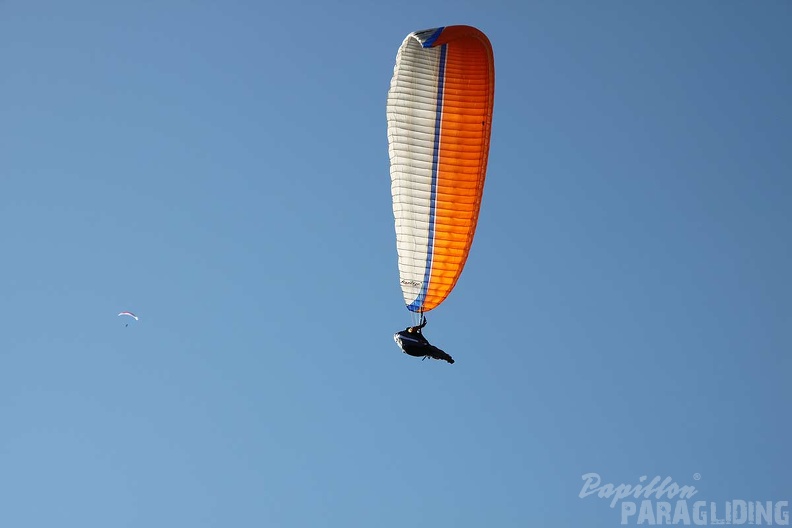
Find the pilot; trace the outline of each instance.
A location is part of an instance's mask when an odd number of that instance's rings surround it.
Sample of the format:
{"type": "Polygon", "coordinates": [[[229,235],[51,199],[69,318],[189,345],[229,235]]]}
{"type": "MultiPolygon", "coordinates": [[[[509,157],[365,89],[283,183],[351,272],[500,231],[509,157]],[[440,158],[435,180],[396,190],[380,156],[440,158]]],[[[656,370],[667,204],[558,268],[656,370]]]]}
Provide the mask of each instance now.
{"type": "Polygon", "coordinates": [[[422,333],[422,329],[426,326],[427,322],[425,316],[422,316],[422,321],[420,325],[408,327],[404,330],[394,334],[394,340],[404,353],[416,357],[430,357],[434,359],[446,361],[452,365],[454,361],[451,356],[440,349],[430,344],[426,338],[422,333]]]}

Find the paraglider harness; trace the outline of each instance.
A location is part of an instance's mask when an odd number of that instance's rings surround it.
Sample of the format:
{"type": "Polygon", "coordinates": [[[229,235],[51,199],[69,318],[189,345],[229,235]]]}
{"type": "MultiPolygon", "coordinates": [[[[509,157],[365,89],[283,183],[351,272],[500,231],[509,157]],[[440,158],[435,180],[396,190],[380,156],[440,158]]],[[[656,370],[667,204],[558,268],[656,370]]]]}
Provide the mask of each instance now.
{"type": "Polygon", "coordinates": [[[403,352],[414,357],[422,357],[422,361],[429,357],[440,360],[444,360],[452,364],[454,363],[453,358],[449,355],[435,346],[431,345],[422,332],[427,323],[426,317],[421,313],[422,322],[419,325],[408,327],[404,330],[396,333],[393,337],[403,352]]]}

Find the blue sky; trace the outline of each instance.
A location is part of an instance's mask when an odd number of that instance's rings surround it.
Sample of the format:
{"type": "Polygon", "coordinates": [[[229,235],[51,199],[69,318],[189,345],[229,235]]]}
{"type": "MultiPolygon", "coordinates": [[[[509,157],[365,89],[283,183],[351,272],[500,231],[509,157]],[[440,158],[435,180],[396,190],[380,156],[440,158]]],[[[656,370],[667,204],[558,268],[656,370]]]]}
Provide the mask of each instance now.
{"type": "Polygon", "coordinates": [[[706,501],[792,501],[790,424],[792,217],[792,61],[792,6],[787,2],[350,2],[9,2],[1,5],[0,237],[0,524],[13,527],[330,526],[432,527],[617,526],[621,510],[596,496],[580,497],[583,473],[597,472],[604,483],[637,484],[641,475],[671,477],[706,501]],[[457,359],[454,365],[401,355],[390,336],[411,322],[399,289],[388,167],[385,100],[397,48],[410,31],[452,24],[473,24],[491,37],[496,59],[496,96],[488,177],[477,236],[465,271],[447,302],[429,314],[426,336],[457,359]],[[132,310],[142,319],[125,327],[117,312],[132,310]]]}

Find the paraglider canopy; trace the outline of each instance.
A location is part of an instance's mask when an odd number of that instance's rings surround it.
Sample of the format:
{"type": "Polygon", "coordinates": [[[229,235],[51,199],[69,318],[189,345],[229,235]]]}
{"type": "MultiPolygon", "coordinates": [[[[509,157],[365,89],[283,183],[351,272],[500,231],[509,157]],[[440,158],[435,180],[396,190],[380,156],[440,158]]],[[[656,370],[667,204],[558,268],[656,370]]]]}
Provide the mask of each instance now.
{"type": "Polygon", "coordinates": [[[469,26],[448,26],[410,33],[399,48],[387,100],[387,115],[391,184],[396,235],[400,284],[407,308],[416,315],[427,312],[441,304],[455,286],[466,262],[475,233],[482,197],[488,158],[494,95],[494,62],[491,44],[483,32],[469,26]]]}
{"type": "Polygon", "coordinates": [[[119,313],[118,316],[128,316],[133,318],[137,321],[139,320],[138,315],[137,317],[134,313],[127,311],[123,311],[119,313]]]}

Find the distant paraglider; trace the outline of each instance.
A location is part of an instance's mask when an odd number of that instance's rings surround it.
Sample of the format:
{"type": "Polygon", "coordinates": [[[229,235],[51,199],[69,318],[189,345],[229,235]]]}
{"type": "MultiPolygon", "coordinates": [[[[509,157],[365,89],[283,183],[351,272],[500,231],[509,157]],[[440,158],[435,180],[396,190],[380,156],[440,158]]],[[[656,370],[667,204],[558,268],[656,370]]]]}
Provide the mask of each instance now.
{"type": "MultiPolygon", "coordinates": [[[[134,314],[134,313],[127,311],[123,311],[118,314],[118,316],[126,316],[134,318],[135,322],[139,320],[139,317],[134,314]]],[[[126,323],[124,327],[128,327],[128,323],[126,323]]]]}
{"type": "Polygon", "coordinates": [[[478,29],[468,26],[448,26],[411,33],[404,40],[398,52],[387,100],[387,117],[391,183],[397,245],[400,284],[406,306],[413,314],[413,326],[393,336],[406,354],[448,360],[450,356],[430,345],[420,332],[426,321],[424,314],[442,303],[455,286],[467,259],[476,228],[482,197],[488,159],[494,95],[494,60],[490,40],[478,29]]]}

